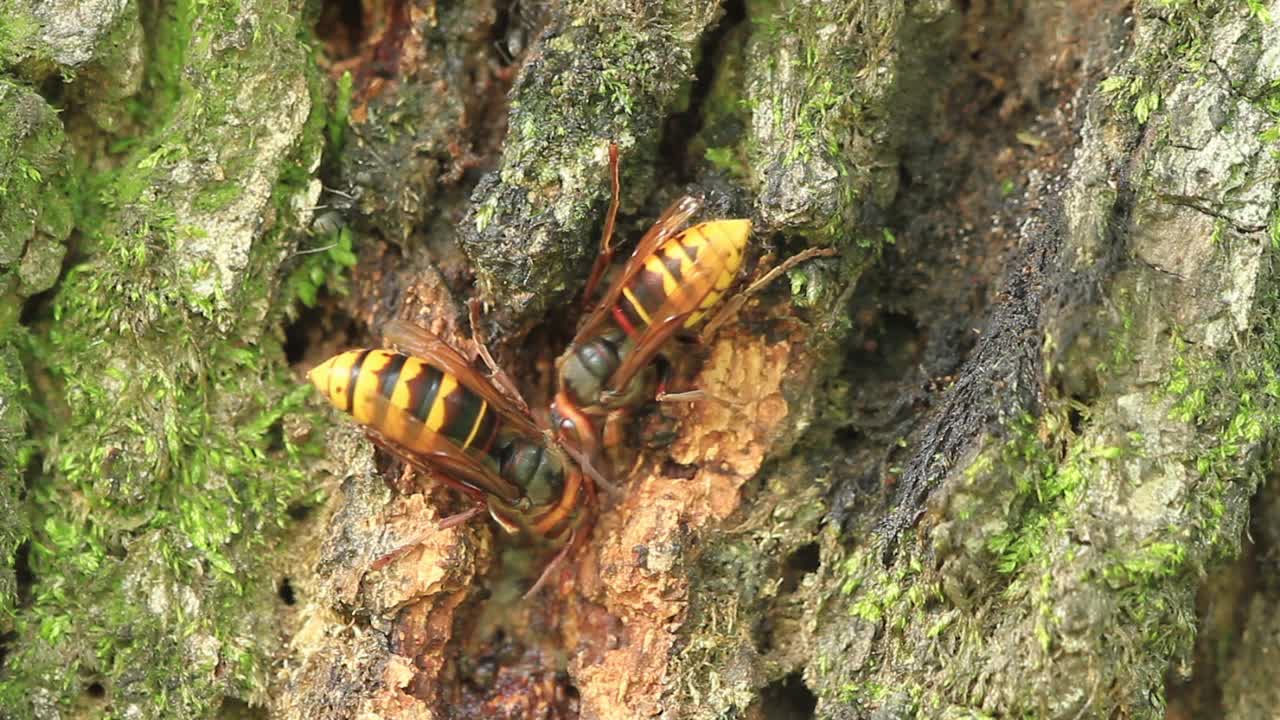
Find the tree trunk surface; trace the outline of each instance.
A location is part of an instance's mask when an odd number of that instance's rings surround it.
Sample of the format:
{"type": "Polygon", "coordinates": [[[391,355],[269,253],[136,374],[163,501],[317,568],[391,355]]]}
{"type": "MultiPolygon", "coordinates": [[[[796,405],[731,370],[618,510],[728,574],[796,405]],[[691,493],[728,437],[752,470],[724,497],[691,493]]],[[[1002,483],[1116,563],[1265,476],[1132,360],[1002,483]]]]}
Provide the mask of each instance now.
{"type": "Polygon", "coordinates": [[[0,718],[40,718],[718,718],[1272,717],[1280,701],[1277,616],[1280,501],[1272,485],[1280,421],[1280,0],[998,3],[761,0],[384,2],[0,0],[0,718]],[[551,557],[479,520],[439,530],[438,520],[466,508],[460,497],[382,455],[304,382],[304,371],[344,348],[377,346],[387,320],[409,318],[460,346],[480,335],[538,408],[547,406],[553,361],[571,339],[609,196],[608,146],[621,148],[621,254],[681,192],[703,195],[708,218],[751,217],[754,275],[811,246],[838,252],[794,267],[703,343],[672,343],[677,383],[707,390],[708,400],[643,409],[630,417],[615,473],[624,491],[602,495],[589,538],[530,600],[521,598],[551,557]],[[465,300],[485,301],[481,327],[469,327],[465,300]]]}

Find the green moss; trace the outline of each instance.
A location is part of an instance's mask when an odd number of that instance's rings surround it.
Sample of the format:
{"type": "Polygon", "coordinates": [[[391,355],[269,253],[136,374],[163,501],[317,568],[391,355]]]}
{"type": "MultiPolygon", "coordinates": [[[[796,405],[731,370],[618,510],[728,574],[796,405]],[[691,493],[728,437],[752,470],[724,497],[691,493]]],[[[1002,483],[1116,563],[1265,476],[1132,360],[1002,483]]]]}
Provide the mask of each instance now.
{"type": "Polygon", "coordinates": [[[138,114],[149,119],[143,126],[159,125],[168,119],[169,114],[183,95],[183,82],[182,75],[195,27],[197,3],[190,0],[179,0],[157,8],[157,12],[145,14],[143,20],[149,47],[148,62],[144,80],[144,90],[147,100],[146,106],[137,106],[138,114]]]}
{"type": "Polygon", "coordinates": [[[339,79],[335,87],[335,95],[330,112],[326,116],[326,136],[329,153],[336,153],[341,150],[345,143],[352,100],[354,96],[354,78],[348,70],[339,79]]]}
{"type": "Polygon", "coordinates": [[[1012,494],[1001,500],[1008,505],[1007,527],[987,537],[986,547],[994,556],[997,571],[1006,575],[1019,573],[1030,564],[1044,561],[1046,534],[1064,531],[1068,526],[1090,478],[1096,475],[1099,463],[1115,461],[1131,450],[1116,446],[1097,446],[1074,441],[1064,455],[1057,442],[1063,433],[1070,433],[1065,414],[1050,414],[1038,419],[1025,414],[1006,429],[1010,439],[984,452],[964,471],[967,482],[977,486],[994,486],[993,474],[1007,476],[1012,484],[1012,494]]]}
{"type": "Polygon", "coordinates": [[[345,226],[320,239],[323,244],[307,254],[285,281],[284,298],[295,298],[304,306],[308,308],[315,306],[320,289],[324,288],[341,296],[347,293],[346,273],[358,262],[353,250],[352,233],[350,227],[345,226]]]}
{"type": "Polygon", "coordinates": [[[34,449],[27,441],[28,409],[30,405],[30,387],[18,351],[27,341],[27,332],[18,324],[25,299],[52,286],[58,277],[65,249],[63,243],[73,228],[75,179],[71,172],[65,137],[55,111],[40,96],[25,87],[0,79],[0,532],[0,629],[5,632],[13,630],[16,594],[15,559],[19,546],[29,537],[28,515],[22,499],[26,492],[24,474],[34,449]]]}
{"type": "MultiPolygon", "coordinates": [[[[885,630],[876,636],[875,658],[904,672],[923,663],[952,668],[922,694],[924,704],[941,708],[966,701],[963,691],[991,658],[1053,656],[1062,645],[1091,647],[1091,665],[1136,688],[1157,688],[1169,663],[1188,653],[1195,632],[1193,579],[1206,564],[1237,552],[1248,500],[1266,470],[1264,449],[1280,431],[1280,382],[1275,373],[1280,352],[1273,318],[1280,299],[1268,288],[1259,303],[1258,334],[1241,339],[1244,345],[1221,355],[1179,341],[1166,365],[1168,376],[1144,393],[1135,393],[1124,378],[1103,377],[1101,392],[1124,387],[1124,421],[1107,395],[1085,406],[1050,398],[1041,417],[1022,417],[1005,427],[1005,437],[977,454],[937,507],[945,507],[944,531],[935,534],[931,561],[941,563],[943,595],[931,572],[910,572],[921,563],[913,541],[898,550],[897,565],[882,569],[870,550],[854,549],[831,581],[847,599],[846,613],[885,630]],[[1125,512],[1179,521],[1121,536],[1108,514],[1117,492],[1129,508],[1125,512]],[[1105,615],[1094,628],[1078,619],[1083,607],[1105,615]],[[1113,432],[1151,413],[1158,419],[1142,425],[1143,431],[1113,432]],[[1169,483],[1176,483],[1180,511],[1168,512],[1169,483]],[[1001,617],[1000,633],[983,623],[983,617],[1001,617]],[[959,614],[946,600],[981,608],[959,614]],[[1179,434],[1178,425],[1194,425],[1195,434],[1179,434]],[[1131,496],[1151,492],[1151,505],[1131,496]]],[[[1117,327],[1098,331],[1140,346],[1124,351],[1152,360],[1143,348],[1150,316],[1123,311],[1123,286],[1112,299],[1120,311],[1107,315],[1117,327]]],[[[1002,696],[1005,709],[1034,707],[1040,692],[1060,695],[1072,683],[1030,672],[1020,674],[1027,689],[1002,696]]],[[[829,664],[824,691],[864,687],[895,675],[864,667],[851,672],[829,664]]],[[[888,700],[872,702],[857,692],[860,702],[882,708],[888,700]]]]}
{"type": "Polygon", "coordinates": [[[1115,584],[1132,584],[1149,583],[1175,576],[1185,567],[1187,552],[1185,545],[1168,541],[1152,542],[1144,547],[1118,554],[1110,565],[1103,570],[1103,579],[1115,584]]]}
{"type": "Polygon", "coordinates": [[[1260,484],[1267,469],[1254,450],[1280,435],[1280,337],[1275,320],[1280,312],[1280,294],[1273,286],[1264,288],[1260,302],[1260,333],[1250,337],[1241,361],[1229,361],[1195,350],[1175,337],[1172,371],[1161,389],[1172,402],[1170,417],[1196,427],[1205,441],[1196,445],[1185,460],[1199,478],[1197,492],[1188,501],[1189,515],[1198,519],[1194,525],[1169,534],[1180,541],[1207,547],[1219,558],[1231,557],[1239,550],[1239,522],[1223,524],[1229,506],[1236,507],[1260,484]]]}
{"type": "Polygon", "coordinates": [[[704,153],[705,160],[714,167],[738,179],[746,179],[749,175],[750,170],[745,157],[735,147],[729,146],[727,147],[707,147],[704,153]]]}
{"type": "MultiPolygon", "coordinates": [[[[1257,0],[1148,0],[1137,5],[1137,20],[1140,33],[1144,34],[1141,51],[1123,65],[1118,73],[1103,80],[1099,88],[1110,97],[1116,112],[1131,115],[1138,124],[1145,124],[1150,117],[1161,109],[1163,99],[1176,83],[1182,82],[1186,75],[1198,76],[1221,72],[1210,68],[1213,34],[1234,20],[1239,8],[1248,7],[1250,15],[1251,32],[1260,35],[1271,31],[1273,25],[1265,6],[1257,0]]],[[[1260,107],[1266,107],[1266,96],[1260,96],[1260,107]]]]}
{"type": "Polygon", "coordinates": [[[195,197],[194,206],[198,211],[211,212],[224,209],[232,202],[240,197],[243,193],[243,188],[235,182],[227,182],[206,187],[195,197]]]}
{"type": "Polygon", "coordinates": [[[646,33],[621,17],[608,17],[594,23],[578,25],[548,43],[544,63],[594,69],[589,72],[549,74],[538,80],[539,85],[521,93],[512,107],[513,140],[507,146],[517,154],[508,160],[503,172],[505,180],[534,170],[529,180],[535,187],[560,184],[563,167],[545,160],[549,153],[574,155],[563,159],[581,163],[584,155],[598,152],[592,143],[565,144],[567,127],[560,123],[547,123],[545,119],[571,113],[584,116],[577,121],[593,129],[599,138],[617,140],[629,150],[637,138],[644,137],[648,150],[656,144],[659,119],[652,104],[660,96],[664,105],[672,104],[681,91],[687,89],[687,81],[673,82],[670,73],[689,70],[692,56],[688,48],[658,53],[659,38],[646,33]],[[544,162],[529,163],[521,162],[535,158],[544,162]]]}
{"type": "Polygon", "coordinates": [[[177,687],[192,695],[177,703],[179,717],[199,714],[225,692],[260,701],[265,679],[260,668],[248,676],[233,672],[222,682],[211,684],[201,665],[187,666],[192,636],[261,655],[258,636],[248,635],[240,621],[257,622],[246,605],[270,586],[257,558],[287,519],[286,509],[313,488],[301,461],[321,450],[310,441],[294,440],[283,425],[317,422],[304,404],[308,394],[281,364],[282,349],[272,340],[255,349],[228,347],[209,354],[196,351],[173,363],[163,362],[160,347],[134,346],[131,375],[96,366],[103,356],[62,334],[36,353],[63,391],[66,408],[56,431],[43,439],[54,481],[36,485],[32,499],[37,521],[30,562],[37,581],[33,606],[18,618],[19,641],[0,691],[6,707],[17,707],[30,686],[46,686],[56,668],[65,702],[76,674],[65,672],[64,664],[106,681],[118,697],[150,702],[164,697],[165,687],[177,687]],[[148,599],[158,587],[180,596],[161,609],[148,599]],[[136,674],[138,666],[154,668],[144,677],[120,676],[124,669],[136,674]],[[97,648],[93,659],[79,656],[84,647],[97,648]]]}
{"type": "Polygon", "coordinates": [[[861,227],[862,210],[870,205],[889,207],[897,194],[896,154],[915,115],[931,112],[936,74],[931,64],[948,52],[946,40],[955,27],[942,3],[909,12],[901,4],[875,5],[852,1],[783,6],[765,2],[748,4],[750,35],[745,48],[744,76],[730,118],[745,117],[746,137],[738,144],[758,195],[756,208],[766,227],[805,237],[810,243],[843,245],[847,254],[866,259],[876,251],[884,238],[861,227]],[[910,46],[913,52],[900,55],[899,48],[910,46]],[[839,30],[857,26],[856,34],[839,30]]]}
{"type": "Polygon", "coordinates": [[[0,0],[0,69],[6,69],[26,59],[34,53],[39,44],[37,37],[39,25],[34,16],[16,0],[0,0]]]}
{"type": "MultiPolygon", "coordinates": [[[[299,304],[306,308],[315,307],[321,289],[340,295],[346,295],[348,275],[358,260],[355,251],[355,237],[351,228],[345,225],[333,226],[317,222],[313,232],[323,226],[327,228],[306,244],[315,246],[301,248],[286,265],[287,274],[274,302],[275,314],[291,319],[296,317],[299,304]]],[[[353,90],[351,73],[345,73],[336,84],[332,103],[323,102],[323,91],[316,78],[312,77],[310,91],[316,112],[312,113],[303,132],[304,139],[323,135],[327,153],[339,153],[343,146],[353,90]]],[[[272,197],[277,213],[286,217],[296,212],[291,206],[300,198],[305,198],[312,179],[310,159],[319,151],[314,139],[302,144],[294,155],[293,163],[282,172],[272,197]]],[[[285,225],[276,233],[296,233],[302,229],[285,225]]],[[[270,266],[270,257],[264,254],[260,259],[262,266],[270,266]]],[[[281,237],[275,237],[273,245],[288,241],[281,237]]],[[[271,284],[267,278],[255,278],[265,282],[271,284]]]]}
{"type": "Polygon", "coordinates": [[[27,413],[25,409],[30,391],[14,340],[19,331],[9,330],[0,334],[0,631],[12,631],[12,615],[16,604],[17,594],[14,560],[18,549],[29,533],[27,514],[21,500],[24,490],[23,474],[30,455],[26,442],[27,413]]]}
{"type": "Polygon", "coordinates": [[[0,79],[0,274],[8,270],[16,280],[15,291],[25,297],[48,289],[57,278],[65,250],[62,245],[72,229],[76,194],[75,177],[71,171],[66,139],[56,113],[38,94],[22,86],[0,79]]]}
{"type": "Polygon", "coordinates": [[[1135,320],[1134,301],[1131,294],[1127,288],[1119,288],[1112,307],[1118,314],[1118,321],[1108,326],[1106,346],[1110,349],[1109,358],[1097,364],[1095,370],[1099,375],[1122,374],[1131,368],[1135,359],[1133,333],[1135,320]]]}
{"type": "Polygon", "coordinates": [[[867,682],[863,683],[848,683],[841,687],[839,696],[840,702],[860,706],[868,703],[877,704],[881,702],[891,694],[891,689],[886,686],[876,682],[867,682]]]}
{"type": "MultiPolygon", "coordinates": [[[[804,205],[813,205],[808,229],[822,243],[846,236],[856,224],[856,207],[867,187],[868,174],[852,166],[862,149],[856,147],[857,137],[875,133],[872,108],[885,100],[892,78],[876,78],[867,83],[860,74],[866,66],[890,61],[885,48],[877,47],[875,30],[852,45],[838,40],[825,29],[847,22],[860,11],[856,3],[833,3],[775,9],[768,6],[755,7],[751,20],[752,34],[747,52],[752,73],[742,107],[750,107],[752,134],[748,142],[748,154],[758,188],[766,187],[765,173],[793,175],[792,186],[804,180],[831,184],[837,190],[824,199],[806,199],[804,205]],[[779,68],[796,66],[794,83],[779,68]],[[821,179],[830,174],[836,175],[827,182],[821,179]]],[[[883,30],[890,35],[901,18],[886,10],[883,30]]],[[[768,205],[787,204],[765,192],[762,200],[768,205]]]]}
{"type": "MultiPolygon", "coordinates": [[[[1131,222],[1129,247],[1153,264],[1123,263],[1105,281],[1107,296],[1094,307],[1066,307],[1050,325],[1038,358],[1046,368],[1036,415],[1000,419],[999,430],[989,428],[933,488],[918,524],[886,569],[855,518],[842,520],[840,540],[852,559],[827,578],[816,623],[823,652],[817,671],[820,714],[847,693],[864,714],[891,714],[889,699],[874,700],[860,689],[926,677],[919,705],[929,717],[964,717],[980,706],[1010,717],[1072,716],[1093,713],[1158,717],[1167,670],[1185,660],[1195,634],[1195,588],[1206,569],[1237,552],[1252,495],[1273,463],[1277,423],[1277,311],[1272,250],[1257,263],[1258,234],[1198,216],[1195,227],[1205,229],[1185,249],[1206,254],[1206,280],[1162,274],[1159,252],[1181,251],[1185,244],[1159,245],[1181,226],[1181,215],[1164,227],[1131,222]],[[1188,303],[1188,288],[1205,287],[1233,298],[1230,307],[1188,303]],[[902,573],[896,566],[915,561],[927,568],[919,574],[902,573]],[[1178,328],[1172,318],[1197,317],[1197,326],[1178,328]]],[[[1132,146],[1115,150],[1118,129],[1133,130],[1140,100],[1151,121],[1188,88],[1163,81],[1165,72],[1185,77],[1215,28],[1184,5],[1170,18],[1198,42],[1124,71],[1106,86],[1124,117],[1104,117],[1085,147],[1123,164],[1132,146]]],[[[1092,229],[1093,217],[1112,217],[1112,202],[1068,219],[1067,258],[1079,253],[1081,267],[1096,266],[1098,242],[1117,243],[1115,227],[1092,229]]],[[[1143,55],[1168,38],[1148,3],[1145,36],[1136,36],[1143,55]]],[[[1242,7],[1205,3],[1202,10],[1244,25],[1243,47],[1254,48],[1242,7]]],[[[1232,169],[1242,184],[1251,181],[1247,167],[1232,169]]],[[[1224,62],[1211,80],[1237,70],[1224,62]]],[[[1160,214],[1141,206],[1134,219],[1160,214]]],[[[1268,233],[1278,241],[1273,207],[1268,233]]],[[[1134,177],[1141,187],[1161,179],[1134,177]]],[[[1089,177],[1088,157],[1076,168],[1089,177]]],[[[1105,184],[1089,180],[1086,193],[1105,184]]],[[[1207,215],[1224,210],[1210,202],[1207,215]]]]}
{"type": "MultiPolygon", "coordinates": [[[[908,623],[918,620],[925,620],[924,609],[940,597],[940,590],[936,583],[920,577],[923,567],[918,558],[908,549],[905,561],[887,570],[881,568],[872,548],[859,548],[841,563],[839,592],[851,598],[847,605],[849,615],[876,626],[883,624],[897,635],[904,632],[908,623]]],[[[948,623],[939,623],[935,629],[939,632],[944,631],[948,623]]]]}
{"type": "Polygon", "coordinates": [[[746,140],[748,127],[751,120],[751,109],[744,93],[746,76],[744,51],[754,27],[748,22],[731,27],[715,49],[716,57],[712,60],[715,71],[709,88],[700,105],[701,127],[696,137],[689,139],[688,155],[700,156],[712,167],[730,176],[738,183],[750,183],[753,177],[746,140]]]}

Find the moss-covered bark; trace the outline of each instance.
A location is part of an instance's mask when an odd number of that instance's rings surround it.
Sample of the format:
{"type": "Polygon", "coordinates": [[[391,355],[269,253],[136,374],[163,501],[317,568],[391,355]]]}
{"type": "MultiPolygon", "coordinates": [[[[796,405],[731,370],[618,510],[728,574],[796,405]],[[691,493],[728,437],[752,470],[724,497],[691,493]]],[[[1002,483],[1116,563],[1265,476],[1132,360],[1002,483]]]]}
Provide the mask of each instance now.
{"type": "MultiPolygon", "coordinates": [[[[1163,714],[1166,677],[1189,674],[1202,578],[1235,554],[1280,432],[1275,248],[1280,245],[1280,2],[1164,2],[1121,3],[763,2],[368,4],[358,22],[335,6],[256,0],[232,3],[0,2],[0,709],[17,717],[238,715],[255,705],[283,718],[408,717],[1153,717],[1163,714]],[[458,340],[463,296],[490,301],[485,330],[536,401],[545,394],[545,368],[562,347],[606,203],[608,143],[623,149],[623,237],[633,237],[679,191],[703,192],[711,216],[751,216],[759,254],[781,256],[821,244],[841,254],[796,268],[690,357],[694,383],[717,399],[639,418],[624,497],[607,500],[589,541],[534,603],[517,596],[546,558],[475,523],[432,532],[457,499],[385,468],[356,430],[322,413],[285,362],[285,324],[294,361],[304,366],[344,344],[371,344],[387,317],[409,317],[458,340]],[[376,560],[425,531],[422,545],[384,565],[376,560]]],[[[1247,716],[1274,692],[1249,667],[1274,634],[1260,596],[1239,654],[1216,664],[1221,704],[1247,716]]]]}
{"type": "Polygon", "coordinates": [[[985,334],[944,399],[940,415],[917,437],[925,452],[909,452],[902,499],[930,497],[916,531],[890,526],[899,547],[886,568],[874,543],[850,547],[829,536],[822,546],[832,554],[817,577],[819,663],[804,674],[819,690],[819,715],[847,704],[933,715],[1163,716],[1165,673],[1187,662],[1196,626],[1194,595],[1205,569],[1237,553],[1253,493],[1270,468],[1277,424],[1274,250],[1277,237],[1274,88],[1279,77],[1271,8],[1140,5],[1130,49],[1082,94],[1080,141],[1065,178],[1039,190],[1062,197],[1022,230],[1023,252],[985,334]]]}
{"type": "Polygon", "coordinates": [[[50,288],[56,281],[73,221],[74,182],[66,140],[54,111],[39,95],[17,84],[0,79],[0,105],[6,109],[0,120],[0,269],[0,393],[0,519],[0,614],[11,619],[17,594],[14,569],[18,548],[28,534],[26,513],[22,509],[22,475],[29,457],[26,434],[29,385],[18,353],[27,336],[18,322],[23,300],[50,288]]]}
{"type": "Polygon", "coordinates": [[[653,169],[633,160],[656,153],[664,119],[681,105],[686,105],[698,40],[722,12],[718,2],[677,3],[670,6],[586,2],[567,5],[553,30],[545,36],[513,87],[508,131],[500,167],[477,187],[460,235],[486,296],[503,301],[495,308],[495,320],[504,325],[520,325],[544,316],[553,303],[569,301],[577,286],[572,280],[588,268],[595,249],[581,240],[595,232],[610,189],[604,169],[610,142],[616,142],[629,159],[625,182],[627,205],[653,191],[653,169]]]}
{"type": "Polygon", "coordinates": [[[297,6],[264,1],[219,9],[183,3],[154,7],[124,3],[6,8],[4,62],[17,76],[2,85],[5,209],[0,233],[21,260],[5,259],[5,373],[6,431],[22,405],[30,407],[29,439],[18,438],[31,480],[25,487],[6,451],[6,497],[23,496],[18,532],[25,543],[21,564],[29,570],[6,645],[0,700],[8,717],[54,717],[60,709],[138,717],[208,716],[229,698],[260,704],[277,646],[273,557],[290,504],[304,502],[313,485],[302,459],[317,446],[306,438],[303,399],[284,363],[279,318],[294,298],[277,295],[281,263],[298,244],[320,189],[314,179],[325,115],[297,6]],[[54,73],[65,80],[51,97],[62,116],[30,88],[54,73]],[[34,393],[11,392],[23,376],[13,349],[20,349],[34,393]],[[26,327],[17,326],[19,301],[52,286],[52,294],[27,302],[26,327]],[[67,233],[72,253],[62,262],[67,233]]]}

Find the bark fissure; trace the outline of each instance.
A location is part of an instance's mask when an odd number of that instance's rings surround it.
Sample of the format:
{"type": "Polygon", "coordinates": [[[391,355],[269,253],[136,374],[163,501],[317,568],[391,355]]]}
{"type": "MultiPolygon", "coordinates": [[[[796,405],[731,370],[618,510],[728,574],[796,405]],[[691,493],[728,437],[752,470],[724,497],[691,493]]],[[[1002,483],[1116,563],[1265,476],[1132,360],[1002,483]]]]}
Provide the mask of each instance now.
{"type": "Polygon", "coordinates": [[[1176,206],[1185,207],[1212,218],[1226,222],[1230,228],[1241,234],[1261,234],[1267,230],[1267,225],[1263,224],[1257,225],[1242,225],[1233,223],[1230,216],[1224,212],[1216,210],[1212,207],[1198,202],[1191,198],[1169,195],[1158,195],[1160,201],[1176,206]]]}

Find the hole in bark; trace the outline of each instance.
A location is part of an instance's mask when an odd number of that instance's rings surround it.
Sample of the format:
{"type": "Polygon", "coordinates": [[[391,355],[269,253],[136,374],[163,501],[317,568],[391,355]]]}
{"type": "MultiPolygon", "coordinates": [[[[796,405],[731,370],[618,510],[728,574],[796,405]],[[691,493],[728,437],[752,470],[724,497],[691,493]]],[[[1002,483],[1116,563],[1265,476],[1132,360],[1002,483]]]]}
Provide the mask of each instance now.
{"type": "Polygon", "coordinates": [[[815,717],[817,698],[805,685],[800,672],[794,672],[766,687],[762,694],[762,705],[763,715],[766,720],[804,720],[815,717]]]}
{"type": "Polygon", "coordinates": [[[836,429],[834,435],[834,440],[836,445],[842,448],[848,449],[856,445],[863,437],[862,433],[854,425],[846,425],[836,429]]]}
{"type": "Polygon", "coordinates": [[[365,335],[362,326],[341,310],[324,288],[319,291],[316,307],[300,314],[298,318],[285,327],[285,347],[286,361],[293,365],[301,364],[306,370],[348,347],[352,339],[365,335]]]}
{"type": "Polygon", "coordinates": [[[899,193],[904,194],[910,191],[914,182],[914,178],[905,163],[899,163],[898,167],[899,187],[899,193]]]}
{"type": "Polygon", "coordinates": [[[906,368],[913,367],[922,355],[926,337],[912,314],[889,311],[869,311],[859,312],[858,324],[867,329],[861,334],[861,341],[853,346],[849,354],[850,367],[861,371],[859,376],[866,376],[868,372],[885,376],[897,376],[906,368]]]}
{"type": "Polygon", "coordinates": [[[54,73],[41,84],[40,93],[51,105],[58,106],[63,106],[65,101],[65,81],[61,73],[54,73]]]}
{"type": "Polygon", "coordinates": [[[773,650],[773,622],[771,617],[767,613],[759,618],[754,628],[753,637],[753,644],[757,652],[761,655],[766,655],[773,650]]]}
{"type": "Polygon", "coordinates": [[[817,543],[809,543],[802,546],[790,554],[787,558],[784,568],[783,582],[780,588],[781,593],[792,593],[796,591],[805,576],[818,570],[821,564],[819,547],[817,543]]]}
{"type": "Polygon", "coordinates": [[[1074,434],[1079,435],[1083,427],[1084,417],[1083,413],[1079,407],[1074,404],[1068,408],[1068,419],[1071,430],[1074,434]]]}
{"type": "Polygon", "coordinates": [[[10,645],[17,637],[17,632],[11,632],[0,633],[0,674],[4,671],[10,645]]]}
{"type": "Polygon", "coordinates": [[[744,0],[728,0],[723,3],[724,15],[713,29],[703,36],[688,108],[682,112],[674,113],[666,119],[657,157],[667,159],[677,179],[681,182],[689,182],[691,165],[702,158],[688,158],[689,140],[701,130],[703,122],[702,105],[711,88],[720,59],[720,48],[730,30],[746,19],[746,8],[744,0]]]}
{"type": "MultiPolygon", "coordinates": [[[[455,718],[507,717],[578,718],[579,693],[566,672],[549,668],[547,656],[537,648],[529,646],[513,635],[521,635],[524,631],[509,632],[497,627],[487,639],[473,638],[455,660],[459,690],[444,717],[455,718]]],[[[424,687],[427,698],[435,697],[439,690],[438,683],[431,679],[424,687]]],[[[430,673],[422,673],[419,678],[435,677],[430,673]]]]}
{"type": "Polygon", "coordinates": [[[668,458],[663,465],[662,474],[668,478],[685,479],[691,479],[696,476],[698,469],[698,465],[689,465],[681,464],[668,458]]]}
{"type": "Polygon", "coordinates": [[[94,681],[84,688],[86,695],[95,700],[100,700],[106,697],[106,690],[102,682],[94,681]]]}
{"type": "Polygon", "coordinates": [[[474,659],[464,658],[459,660],[463,682],[467,684],[473,691],[486,691],[491,690],[500,669],[497,657],[491,654],[486,654],[474,659]]]}
{"type": "Polygon", "coordinates": [[[117,560],[125,560],[128,556],[128,550],[122,541],[117,540],[106,545],[104,549],[107,556],[117,560]]]}
{"type": "MultiPolygon", "coordinates": [[[[36,324],[38,320],[49,315],[45,310],[51,306],[52,300],[61,281],[61,271],[58,282],[50,289],[28,297],[23,304],[21,309],[19,323],[28,327],[36,324]]],[[[66,267],[66,258],[62,267],[66,267]]]]}
{"type": "Polygon", "coordinates": [[[292,520],[299,521],[305,520],[311,513],[313,506],[309,504],[301,503],[296,503],[288,506],[287,513],[292,520]]]}
{"type": "Polygon", "coordinates": [[[291,365],[297,364],[304,358],[306,350],[310,344],[308,336],[317,329],[319,324],[314,313],[303,313],[296,321],[287,325],[285,329],[285,343],[284,348],[287,362],[291,365]]]}
{"type": "Polygon", "coordinates": [[[296,596],[290,578],[286,576],[280,579],[278,590],[278,594],[282,602],[288,606],[292,606],[296,604],[296,596]]]}
{"type": "Polygon", "coordinates": [[[363,5],[360,0],[325,0],[321,5],[320,13],[315,28],[316,35],[326,45],[328,55],[336,60],[348,59],[355,56],[365,41],[364,14],[363,5]]]}
{"type": "Polygon", "coordinates": [[[269,716],[266,708],[261,706],[252,706],[240,699],[224,696],[217,716],[223,718],[236,718],[240,720],[266,720],[269,716]]]}
{"type": "Polygon", "coordinates": [[[502,65],[510,65],[513,60],[513,55],[507,36],[513,23],[513,14],[518,8],[509,2],[500,2],[495,4],[495,18],[492,26],[493,46],[498,52],[499,59],[502,65]]]}
{"type": "Polygon", "coordinates": [[[283,451],[285,446],[284,439],[284,431],[282,419],[278,419],[266,429],[265,434],[267,441],[267,448],[268,452],[278,452],[283,451]]]}
{"type": "Polygon", "coordinates": [[[20,544],[14,554],[14,567],[17,597],[17,607],[26,608],[31,606],[33,597],[32,589],[35,582],[35,577],[32,571],[29,558],[31,546],[29,539],[20,544]]]}

